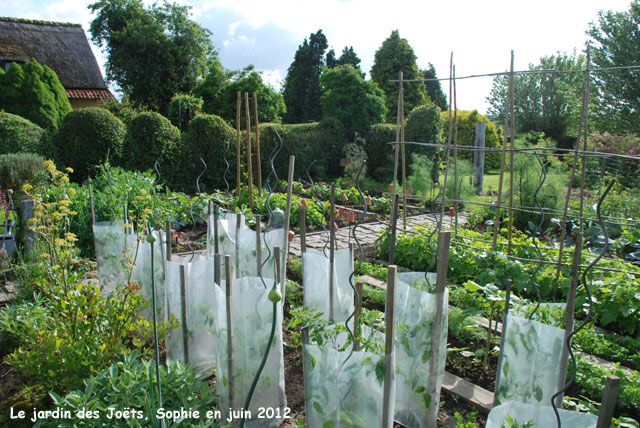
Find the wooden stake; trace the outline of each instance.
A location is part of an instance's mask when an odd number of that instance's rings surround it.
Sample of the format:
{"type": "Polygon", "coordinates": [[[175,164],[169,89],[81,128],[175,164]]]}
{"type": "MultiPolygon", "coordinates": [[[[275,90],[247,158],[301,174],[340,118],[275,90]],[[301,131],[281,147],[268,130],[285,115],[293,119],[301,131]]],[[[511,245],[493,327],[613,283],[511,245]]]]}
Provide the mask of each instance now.
{"type": "Polygon", "coordinates": [[[335,260],[334,261],[335,241],[335,230],[334,226],[335,220],[335,183],[332,183],[330,189],[330,222],[329,226],[330,232],[330,239],[329,248],[330,250],[328,279],[329,285],[329,321],[334,322],[334,285],[333,276],[335,260]]]}
{"type": "Polygon", "coordinates": [[[241,127],[240,123],[241,111],[241,93],[239,90],[237,93],[236,126],[236,167],[237,189],[237,197],[240,198],[241,176],[241,127]]]}
{"type": "Polygon", "coordinates": [[[236,219],[235,242],[235,274],[238,279],[240,277],[239,260],[240,256],[239,243],[239,238],[240,226],[242,217],[242,213],[236,213],[236,219]]]}
{"type": "Polygon", "coordinates": [[[598,418],[596,428],[609,428],[611,425],[619,390],[620,382],[620,378],[616,376],[607,376],[606,382],[604,390],[598,418]]]}
{"type": "Polygon", "coordinates": [[[233,275],[232,273],[231,258],[229,255],[225,255],[226,285],[226,300],[227,322],[228,359],[227,367],[228,371],[229,405],[232,409],[236,409],[234,397],[234,380],[233,376],[234,370],[234,343],[233,330],[232,307],[232,279],[233,275]]]}
{"type": "Polygon", "coordinates": [[[275,264],[274,268],[276,283],[278,283],[281,281],[280,274],[281,274],[280,269],[280,260],[281,256],[280,251],[280,247],[275,245],[274,250],[274,260],[275,264]]]}
{"type": "Polygon", "coordinates": [[[392,428],[394,415],[392,409],[395,402],[395,356],[394,347],[395,325],[395,292],[397,280],[397,266],[391,264],[388,269],[388,277],[386,301],[385,314],[385,376],[383,390],[383,403],[382,428],[392,428]]]}
{"type": "Polygon", "coordinates": [[[397,115],[396,136],[394,148],[394,166],[393,183],[392,181],[393,188],[392,192],[393,194],[397,193],[397,187],[396,185],[398,173],[399,154],[400,148],[400,124],[399,124],[401,113],[402,106],[401,105],[403,86],[403,72],[399,70],[399,82],[398,105],[397,115]]]}
{"type": "Polygon", "coordinates": [[[213,222],[214,240],[214,254],[218,254],[219,252],[219,231],[218,227],[219,213],[219,206],[216,204],[214,204],[213,222]]]}
{"type": "MultiPolygon", "coordinates": [[[[508,319],[508,315],[510,304],[510,297],[512,286],[512,281],[510,278],[507,283],[506,293],[505,298],[505,304],[503,313],[502,324],[501,340],[500,345],[500,351],[496,373],[495,391],[498,391],[499,389],[501,374],[500,368],[502,364],[506,335],[508,319]]],[[[494,398],[493,405],[494,407],[498,405],[497,400],[497,394],[494,394],[494,398]]]]}
{"type": "Polygon", "coordinates": [[[258,106],[257,93],[253,91],[253,108],[255,125],[256,151],[257,180],[258,188],[258,192],[259,196],[262,196],[262,185],[261,166],[260,143],[260,138],[258,118],[258,106]]]}
{"type": "Polygon", "coordinates": [[[187,283],[186,266],[182,263],[180,266],[180,279],[181,301],[181,318],[182,326],[183,342],[184,362],[186,363],[190,362],[189,347],[189,337],[187,305],[187,283]]]}
{"type": "Polygon", "coordinates": [[[255,224],[256,232],[256,251],[257,273],[257,277],[261,276],[261,268],[262,264],[261,253],[261,220],[259,215],[256,215],[256,226],[255,224]]]}
{"type": "Polygon", "coordinates": [[[300,204],[299,207],[299,219],[300,237],[301,253],[305,253],[307,249],[306,244],[306,209],[304,205],[300,204]]]}
{"type": "MultiPolygon", "coordinates": [[[[454,233],[457,234],[458,216],[458,202],[459,198],[458,185],[458,168],[457,162],[458,158],[457,141],[458,135],[457,112],[457,100],[456,89],[455,68],[455,64],[453,67],[453,88],[454,122],[454,133],[453,137],[454,155],[454,216],[455,218],[454,233]]],[[[446,188],[445,193],[446,195],[446,188]]]]}
{"type": "Polygon", "coordinates": [[[393,264],[395,259],[395,246],[397,230],[397,223],[398,201],[398,195],[393,193],[392,197],[391,212],[391,232],[390,241],[389,260],[389,264],[393,264]]]}
{"type": "Polygon", "coordinates": [[[282,288],[283,294],[286,287],[285,281],[286,277],[284,270],[286,269],[289,247],[289,241],[288,237],[290,228],[290,221],[293,186],[293,180],[295,161],[295,156],[291,155],[289,159],[288,173],[286,206],[284,220],[284,242],[282,248],[284,252],[283,257],[283,262],[281,279],[282,283],[282,288]]]}
{"type": "Polygon", "coordinates": [[[244,95],[245,108],[246,128],[246,134],[247,144],[246,149],[248,173],[249,193],[249,204],[250,210],[253,210],[253,185],[252,162],[251,135],[251,129],[250,112],[248,92],[245,92],[244,95]]]}
{"type": "Polygon", "coordinates": [[[438,236],[438,253],[434,318],[431,349],[429,364],[428,393],[431,399],[428,409],[427,424],[427,428],[435,428],[439,403],[435,398],[437,391],[436,389],[440,348],[440,344],[444,314],[444,293],[447,281],[447,274],[451,232],[448,231],[444,232],[440,232],[438,236]]]}
{"type": "Polygon", "coordinates": [[[91,215],[91,225],[95,225],[96,222],[95,215],[94,203],[93,194],[91,181],[89,180],[88,186],[89,192],[90,205],[91,215]]]}
{"type": "Polygon", "coordinates": [[[172,257],[172,251],[171,247],[172,237],[172,225],[170,220],[166,220],[166,259],[167,261],[171,261],[172,257]]]}
{"type": "Polygon", "coordinates": [[[217,253],[215,254],[214,255],[214,286],[217,285],[221,287],[221,255],[217,253]]]}

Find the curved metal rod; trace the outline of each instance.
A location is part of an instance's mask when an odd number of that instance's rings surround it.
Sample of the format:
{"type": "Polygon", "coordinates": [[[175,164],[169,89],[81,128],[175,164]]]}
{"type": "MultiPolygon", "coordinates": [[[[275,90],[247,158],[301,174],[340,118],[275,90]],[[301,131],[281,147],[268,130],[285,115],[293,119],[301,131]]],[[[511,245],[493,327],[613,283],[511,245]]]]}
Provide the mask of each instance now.
{"type": "Polygon", "coordinates": [[[230,168],[230,165],[227,159],[227,154],[229,149],[230,143],[230,141],[227,141],[225,146],[225,150],[223,153],[223,159],[225,163],[226,167],[224,172],[223,175],[223,180],[225,184],[225,194],[228,194],[229,192],[230,187],[229,183],[227,179],[227,174],[230,168]]]}
{"type": "MultiPolygon", "coordinates": [[[[438,159],[438,162],[434,162],[431,173],[433,179],[435,176],[435,183],[439,191],[433,199],[433,201],[440,199],[441,194],[442,196],[439,212],[442,213],[442,207],[445,201],[446,191],[440,182],[440,176],[438,166],[440,162],[438,159]]],[[[443,220],[443,216],[438,216],[435,211],[432,212],[435,222],[435,226],[427,238],[427,244],[428,248],[431,248],[431,244],[436,233],[441,228],[441,224],[443,220]]],[[[433,285],[429,279],[428,276],[429,271],[435,266],[435,257],[432,257],[433,262],[425,269],[424,277],[428,287],[431,288],[433,285]]],[[[449,148],[448,146],[444,148],[443,157],[445,157],[449,148]]]]}
{"type": "MultiPolygon", "coordinates": [[[[276,128],[272,126],[272,128],[275,133],[279,143],[273,150],[271,154],[270,163],[271,170],[265,181],[268,188],[268,193],[265,202],[265,206],[268,212],[269,219],[271,219],[273,212],[270,205],[270,200],[271,196],[278,184],[278,177],[275,170],[274,161],[284,145],[284,144],[276,128]],[[275,176],[275,187],[271,187],[271,177],[275,176]]],[[[267,289],[267,285],[262,274],[263,268],[271,257],[272,252],[268,245],[266,240],[267,234],[267,229],[266,227],[263,236],[263,241],[267,250],[267,256],[262,263],[260,277],[265,289],[267,289]]],[[[274,277],[277,277],[277,272],[274,272],[274,277]]],[[[289,238],[285,236],[285,240],[289,238]]]]}
{"type": "Polygon", "coordinates": [[[535,156],[541,167],[541,180],[534,193],[534,200],[540,212],[541,218],[539,223],[532,232],[532,238],[533,244],[538,254],[539,261],[538,265],[530,277],[530,282],[535,288],[537,296],[537,303],[530,315],[529,314],[528,320],[532,320],[534,315],[540,306],[541,296],[540,290],[536,283],[536,277],[542,266],[543,262],[543,257],[542,252],[536,241],[536,237],[543,225],[545,218],[544,210],[538,198],[539,191],[546,180],[546,169],[540,157],[536,151],[534,151],[535,156]]]}
{"type": "MultiPolygon", "coordinates": [[[[154,196],[153,201],[151,216],[152,224],[155,229],[156,223],[156,219],[155,215],[156,211],[157,201],[156,184],[159,183],[161,175],[158,168],[158,164],[165,152],[162,150],[159,156],[154,163],[154,169],[156,173],[156,179],[154,180],[154,184],[152,188],[152,192],[154,196]]],[[[166,238],[170,240],[170,237],[166,238]]]]}
{"type": "MultiPolygon", "coordinates": [[[[196,226],[196,222],[193,213],[193,208],[195,204],[195,201],[192,201],[190,208],[190,217],[192,224],[192,228],[187,234],[187,244],[191,252],[191,256],[189,262],[190,263],[193,259],[195,255],[195,250],[191,243],[190,236],[195,232],[196,226]]],[[[201,157],[200,159],[204,166],[204,168],[198,176],[196,180],[196,185],[198,198],[201,192],[200,189],[199,181],[202,176],[207,170],[207,164],[201,157]]]]}
{"type": "MultiPolygon", "coordinates": [[[[319,197],[315,192],[315,184],[310,174],[310,169],[316,161],[315,159],[306,169],[305,171],[311,183],[311,194],[312,200],[317,206],[321,207],[323,220],[325,219],[326,208],[319,197]]],[[[326,240],[325,244],[323,248],[323,254],[327,257],[326,251],[329,244],[330,236],[329,232],[325,226],[324,221],[320,225],[322,228],[325,235],[326,233],[326,240]]]]}
{"type": "Polygon", "coordinates": [[[587,315],[583,322],[567,336],[566,343],[572,363],[572,374],[569,380],[564,387],[551,397],[551,402],[556,418],[558,428],[562,428],[559,414],[556,404],[556,398],[564,394],[573,384],[576,378],[577,366],[576,359],[571,344],[573,336],[581,330],[591,321],[593,313],[593,300],[586,279],[587,274],[597,263],[604,255],[607,251],[609,246],[609,236],[604,222],[601,215],[601,207],[603,202],[616,180],[615,177],[609,184],[599,199],[596,209],[597,218],[604,235],[605,243],[603,248],[599,255],[588,264],[582,274],[582,281],[588,300],[588,310],[587,315]]]}

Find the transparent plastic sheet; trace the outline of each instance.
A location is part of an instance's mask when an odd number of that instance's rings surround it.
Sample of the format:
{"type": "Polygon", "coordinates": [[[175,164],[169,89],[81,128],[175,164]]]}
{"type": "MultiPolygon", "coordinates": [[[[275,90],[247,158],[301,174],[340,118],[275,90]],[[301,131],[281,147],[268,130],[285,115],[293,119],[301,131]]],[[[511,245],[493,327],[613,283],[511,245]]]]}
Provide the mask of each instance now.
{"type": "MultiPolygon", "coordinates": [[[[315,309],[323,314],[322,319],[329,320],[329,258],[321,251],[306,251],[302,258],[303,264],[304,306],[310,309],[315,309]]],[[[334,292],[334,322],[343,324],[354,310],[354,294],[349,281],[350,276],[353,269],[353,257],[349,248],[335,251],[334,256],[334,270],[333,274],[334,292]]]]}
{"type": "Polygon", "coordinates": [[[522,403],[539,404],[551,406],[551,398],[557,390],[562,346],[564,338],[564,330],[534,321],[509,315],[505,335],[500,376],[500,382],[496,395],[496,402],[516,401],[522,403]]]}
{"type": "MultiPolygon", "coordinates": [[[[234,411],[243,407],[254,377],[258,370],[270,336],[273,304],[267,298],[274,279],[265,279],[269,287],[265,289],[261,279],[256,277],[245,277],[233,280],[232,297],[232,309],[234,352],[234,411]]],[[[279,303],[276,315],[276,335],[265,366],[258,382],[249,409],[253,418],[245,420],[245,426],[251,428],[275,427],[283,420],[286,403],[284,380],[284,369],[282,331],[282,305],[279,303]],[[259,418],[258,408],[273,409],[274,418],[259,418]]],[[[230,406],[229,392],[227,321],[226,298],[226,286],[224,282],[221,287],[215,287],[215,323],[216,351],[218,364],[217,379],[218,408],[226,420],[230,406]]]]}
{"type": "Polygon", "coordinates": [[[313,344],[303,346],[303,357],[307,421],[308,428],[320,428],[330,426],[334,428],[347,427],[367,427],[371,428],[382,427],[382,409],[384,378],[385,356],[356,350],[346,362],[351,350],[340,351],[328,346],[321,347],[313,344]]]}
{"type": "MultiPolygon", "coordinates": [[[[99,278],[101,290],[107,295],[113,292],[119,286],[126,285],[128,278],[128,270],[127,265],[131,262],[135,263],[131,272],[131,282],[137,283],[140,287],[140,293],[147,302],[151,302],[152,295],[151,272],[151,252],[150,245],[142,240],[138,241],[138,234],[125,234],[123,221],[96,223],[93,227],[99,278]],[[123,256],[126,251],[126,258],[123,256]]],[[[154,273],[156,293],[156,304],[158,321],[165,320],[165,278],[163,252],[162,246],[165,239],[165,233],[160,231],[153,232],[157,239],[154,244],[154,273]]],[[[151,320],[151,304],[148,308],[140,308],[140,313],[146,320],[151,320]]]]}
{"type": "MultiPolygon", "coordinates": [[[[416,281],[425,282],[425,272],[403,272],[398,274],[396,289],[395,314],[396,318],[395,340],[396,362],[396,398],[394,419],[407,427],[425,427],[429,416],[429,402],[439,403],[440,391],[445,368],[448,321],[448,289],[445,288],[443,302],[443,314],[440,336],[435,397],[430,397],[428,391],[429,372],[436,302],[436,295],[409,286],[416,281]]],[[[430,283],[435,286],[436,273],[428,273],[430,283]]],[[[437,412],[438,406],[434,406],[433,411],[437,412]]],[[[430,416],[435,419],[436,415],[430,416]]]]}
{"type": "Polygon", "coordinates": [[[125,239],[124,224],[122,221],[106,221],[93,224],[94,241],[100,287],[104,295],[108,295],[115,291],[116,287],[124,285],[127,281],[127,274],[124,268],[123,252],[125,248],[126,237],[125,239]]]}
{"type": "MultiPolygon", "coordinates": [[[[188,332],[188,341],[189,361],[196,367],[196,371],[200,374],[211,374],[212,370],[216,368],[216,355],[214,325],[215,310],[214,287],[219,288],[214,282],[214,261],[212,257],[196,256],[191,261],[191,257],[174,257],[167,264],[166,284],[167,298],[167,312],[169,316],[173,315],[177,320],[182,321],[182,307],[180,266],[185,266],[186,294],[186,309],[188,332]]],[[[167,358],[172,361],[180,361],[185,362],[185,354],[182,325],[176,329],[170,331],[166,340],[167,358]]]]}
{"type": "MultiPolygon", "coordinates": [[[[244,226],[244,215],[240,224],[240,228],[237,232],[239,241],[236,249],[236,236],[237,213],[227,213],[224,219],[218,220],[219,250],[221,255],[230,255],[235,278],[247,276],[258,276],[258,268],[256,246],[256,232],[244,226]],[[238,257],[235,256],[238,251],[238,257]]],[[[263,277],[273,278],[274,267],[273,256],[275,246],[283,248],[284,242],[284,229],[277,229],[261,234],[261,264],[263,277]]],[[[213,258],[214,252],[214,234],[212,228],[208,228],[207,254],[213,258]]],[[[281,266],[284,267],[284,251],[281,251],[281,266]]],[[[221,279],[225,278],[226,271],[222,268],[221,279]]],[[[213,224],[213,216],[209,216],[209,224],[213,224]]]]}
{"type": "MultiPolygon", "coordinates": [[[[489,414],[487,421],[486,428],[500,428],[509,426],[507,421],[507,417],[511,418],[514,424],[517,423],[523,426],[529,421],[532,425],[526,425],[535,428],[548,428],[557,426],[557,421],[552,407],[509,401],[493,408],[489,414]]],[[[564,410],[559,410],[562,427],[581,428],[595,428],[597,423],[597,416],[590,414],[564,410]]]]}

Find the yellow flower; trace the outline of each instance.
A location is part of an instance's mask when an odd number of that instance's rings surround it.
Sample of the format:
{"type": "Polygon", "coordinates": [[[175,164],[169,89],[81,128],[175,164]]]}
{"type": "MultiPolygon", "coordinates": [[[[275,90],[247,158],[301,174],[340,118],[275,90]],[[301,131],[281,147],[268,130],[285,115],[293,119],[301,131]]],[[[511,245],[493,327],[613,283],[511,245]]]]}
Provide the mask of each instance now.
{"type": "Polygon", "coordinates": [[[63,174],[60,178],[60,180],[66,183],[70,182],[69,181],[69,180],[68,176],[63,174]]]}
{"type": "Polygon", "coordinates": [[[27,183],[22,186],[22,190],[27,193],[33,189],[33,186],[27,183]]]}
{"type": "Polygon", "coordinates": [[[75,196],[76,192],[75,188],[71,187],[67,189],[67,191],[71,196],[75,196]]]}
{"type": "Polygon", "coordinates": [[[65,170],[70,173],[72,173],[75,171],[70,167],[66,167],[65,170]]]}

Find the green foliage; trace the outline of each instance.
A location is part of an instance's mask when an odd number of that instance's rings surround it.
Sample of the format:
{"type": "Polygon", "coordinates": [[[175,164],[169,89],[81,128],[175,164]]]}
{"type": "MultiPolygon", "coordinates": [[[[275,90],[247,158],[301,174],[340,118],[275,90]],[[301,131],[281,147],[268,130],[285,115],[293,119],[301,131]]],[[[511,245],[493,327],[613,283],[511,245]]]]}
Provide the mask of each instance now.
{"type": "Polygon", "coordinates": [[[29,120],[47,130],[57,130],[64,116],[72,110],[64,89],[60,83],[56,74],[50,67],[41,65],[34,58],[22,66],[13,63],[7,72],[0,72],[0,110],[15,114],[29,120]]]}
{"type": "MultiPolygon", "coordinates": [[[[473,146],[476,122],[481,121],[486,123],[485,138],[485,147],[490,148],[502,148],[502,130],[486,117],[478,113],[477,110],[471,111],[463,111],[459,110],[457,113],[457,145],[473,146]]],[[[498,168],[500,166],[501,154],[497,152],[485,154],[485,170],[498,168]]],[[[442,120],[442,141],[447,141],[449,129],[449,115],[448,111],[441,112],[442,120]]],[[[472,152],[460,151],[458,157],[471,160],[472,156],[472,152]]],[[[454,138],[455,129],[452,129],[452,143],[454,138]]],[[[454,118],[452,114],[451,119],[453,123],[454,118]]]]}
{"type": "Polygon", "coordinates": [[[154,168],[155,163],[163,153],[162,165],[166,165],[173,157],[175,153],[179,152],[180,132],[166,117],[154,112],[143,112],[136,116],[127,127],[127,131],[122,151],[122,164],[126,167],[133,170],[143,171],[154,168]]]}
{"type": "Polygon", "coordinates": [[[74,176],[77,181],[84,180],[92,167],[104,161],[109,153],[109,157],[117,160],[121,158],[123,141],[126,131],[123,123],[107,110],[100,108],[85,108],[72,111],[65,116],[56,139],[54,149],[58,163],[71,167],[75,172],[74,176]]]}
{"type": "Polygon", "coordinates": [[[28,120],[20,116],[5,112],[0,110],[0,154],[22,152],[37,153],[39,152],[41,140],[45,132],[42,128],[28,120]]]}
{"type": "Polygon", "coordinates": [[[94,43],[103,49],[107,57],[106,79],[116,82],[134,105],[143,105],[166,114],[170,100],[177,93],[190,93],[199,78],[205,74],[209,59],[216,56],[209,38],[210,32],[193,21],[189,19],[190,7],[171,3],[155,4],[147,10],[141,0],[120,0],[112,1],[102,0],[90,5],[91,12],[97,14],[90,26],[90,32],[94,43]]]}
{"type": "Polygon", "coordinates": [[[125,124],[127,127],[131,121],[140,113],[144,111],[142,108],[133,106],[129,98],[125,96],[120,102],[114,98],[110,98],[101,102],[100,107],[108,110],[125,124]]]}
{"type": "Polygon", "coordinates": [[[43,165],[44,159],[39,155],[31,153],[12,153],[0,155],[0,189],[12,189],[15,191],[22,189],[23,184],[28,183],[32,183],[36,180],[38,176],[44,172],[44,167],[43,165]]]}
{"type": "Polygon", "coordinates": [[[344,65],[333,68],[326,69],[320,77],[320,84],[322,92],[321,103],[324,118],[333,117],[340,122],[349,137],[357,133],[362,134],[370,126],[383,121],[385,112],[384,97],[383,93],[374,82],[363,80],[359,72],[352,65],[344,65]]]}
{"type": "Polygon", "coordinates": [[[197,116],[190,122],[187,131],[183,134],[182,149],[177,164],[181,166],[170,183],[176,188],[191,192],[196,190],[196,180],[198,176],[204,169],[201,159],[206,162],[207,168],[200,181],[201,189],[224,189],[224,174],[226,167],[224,155],[226,152],[226,160],[230,163],[227,181],[235,183],[236,145],[235,132],[221,117],[207,114],[202,114],[197,116]]]}
{"type": "MultiPolygon", "coordinates": [[[[628,11],[618,12],[610,11],[601,11],[596,22],[591,23],[587,32],[591,39],[591,59],[595,67],[603,68],[607,67],[626,66],[635,64],[640,54],[640,4],[639,0],[633,0],[630,4],[628,11]]],[[[595,76],[594,101],[596,105],[595,114],[595,119],[598,129],[618,133],[629,133],[640,134],[640,100],[637,95],[640,91],[640,75],[638,70],[618,70],[605,73],[599,73],[595,76]]]]}
{"type": "MultiPolygon", "coordinates": [[[[399,84],[389,80],[399,80],[399,71],[403,71],[403,80],[416,79],[421,79],[422,76],[416,62],[417,58],[412,48],[406,39],[400,38],[398,30],[394,30],[375,53],[374,63],[370,72],[371,78],[384,91],[387,109],[386,116],[386,122],[396,122],[399,84]]],[[[405,86],[403,92],[405,111],[411,111],[417,106],[425,104],[428,99],[426,87],[421,81],[405,86]]]]}
{"type": "Polygon", "coordinates": [[[364,80],[365,75],[362,71],[360,67],[361,60],[354,51],[352,46],[347,47],[345,46],[339,58],[336,58],[334,49],[330,49],[327,53],[326,58],[326,65],[328,69],[332,68],[346,65],[350,65],[357,70],[364,80]]]}
{"type": "Polygon", "coordinates": [[[393,145],[388,143],[396,141],[396,124],[377,124],[370,127],[364,135],[365,142],[365,148],[367,155],[367,167],[373,177],[381,181],[390,182],[393,176],[393,154],[394,152],[393,145]]]}
{"type": "MultiPolygon", "coordinates": [[[[72,391],[63,396],[51,394],[55,405],[69,410],[74,414],[82,410],[99,413],[97,418],[74,418],[74,426],[81,427],[109,426],[116,427],[148,426],[152,427],[161,426],[160,421],[154,418],[158,409],[155,365],[153,360],[146,360],[135,352],[131,354],[125,354],[117,361],[101,372],[86,379],[84,388],[72,391]],[[110,408],[119,411],[129,409],[134,416],[129,418],[110,417],[110,408]]],[[[206,419],[206,412],[214,410],[216,397],[213,393],[213,389],[196,373],[191,365],[168,361],[166,367],[160,364],[160,381],[162,388],[162,406],[165,412],[174,412],[182,409],[200,412],[198,417],[185,420],[179,417],[166,419],[164,426],[169,427],[185,426],[194,427],[217,427],[218,423],[211,418],[206,419]]],[[[50,421],[40,426],[47,427],[58,426],[58,421],[50,421]]]]}
{"type": "Polygon", "coordinates": [[[186,130],[187,126],[192,119],[195,118],[202,108],[203,103],[202,99],[191,95],[183,94],[176,94],[171,100],[168,110],[168,117],[172,124],[177,127],[181,131],[186,130]]]}
{"type": "Polygon", "coordinates": [[[440,80],[432,80],[434,79],[438,79],[437,77],[435,68],[432,63],[429,63],[429,68],[421,70],[422,78],[426,80],[433,79],[425,82],[427,93],[432,103],[439,107],[443,111],[448,110],[448,106],[446,96],[442,88],[440,80]]]}
{"type": "Polygon", "coordinates": [[[408,115],[405,130],[405,140],[409,141],[425,143],[438,144],[442,142],[441,135],[441,113],[439,107],[431,102],[414,108],[408,115]]]}
{"type": "MultiPolygon", "coordinates": [[[[580,116],[583,73],[561,72],[585,68],[585,56],[574,53],[570,55],[558,52],[557,54],[540,58],[539,64],[530,64],[528,69],[532,71],[549,70],[559,70],[559,73],[538,73],[520,74],[514,77],[514,107],[516,122],[517,132],[540,131],[559,142],[565,142],[567,135],[576,135],[580,116]]],[[[489,115],[500,124],[504,124],[506,107],[506,98],[509,82],[509,76],[494,77],[493,86],[487,100],[491,106],[488,111],[489,115]]]]}
{"type": "Polygon", "coordinates": [[[310,34],[309,39],[305,38],[303,44],[299,46],[295,54],[294,59],[288,69],[283,92],[286,111],[284,118],[284,123],[303,123],[320,120],[322,113],[320,106],[321,91],[319,81],[323,69],[325,52],[328,46],[327,40],[321,29],[314,33],[310,34]]]}

